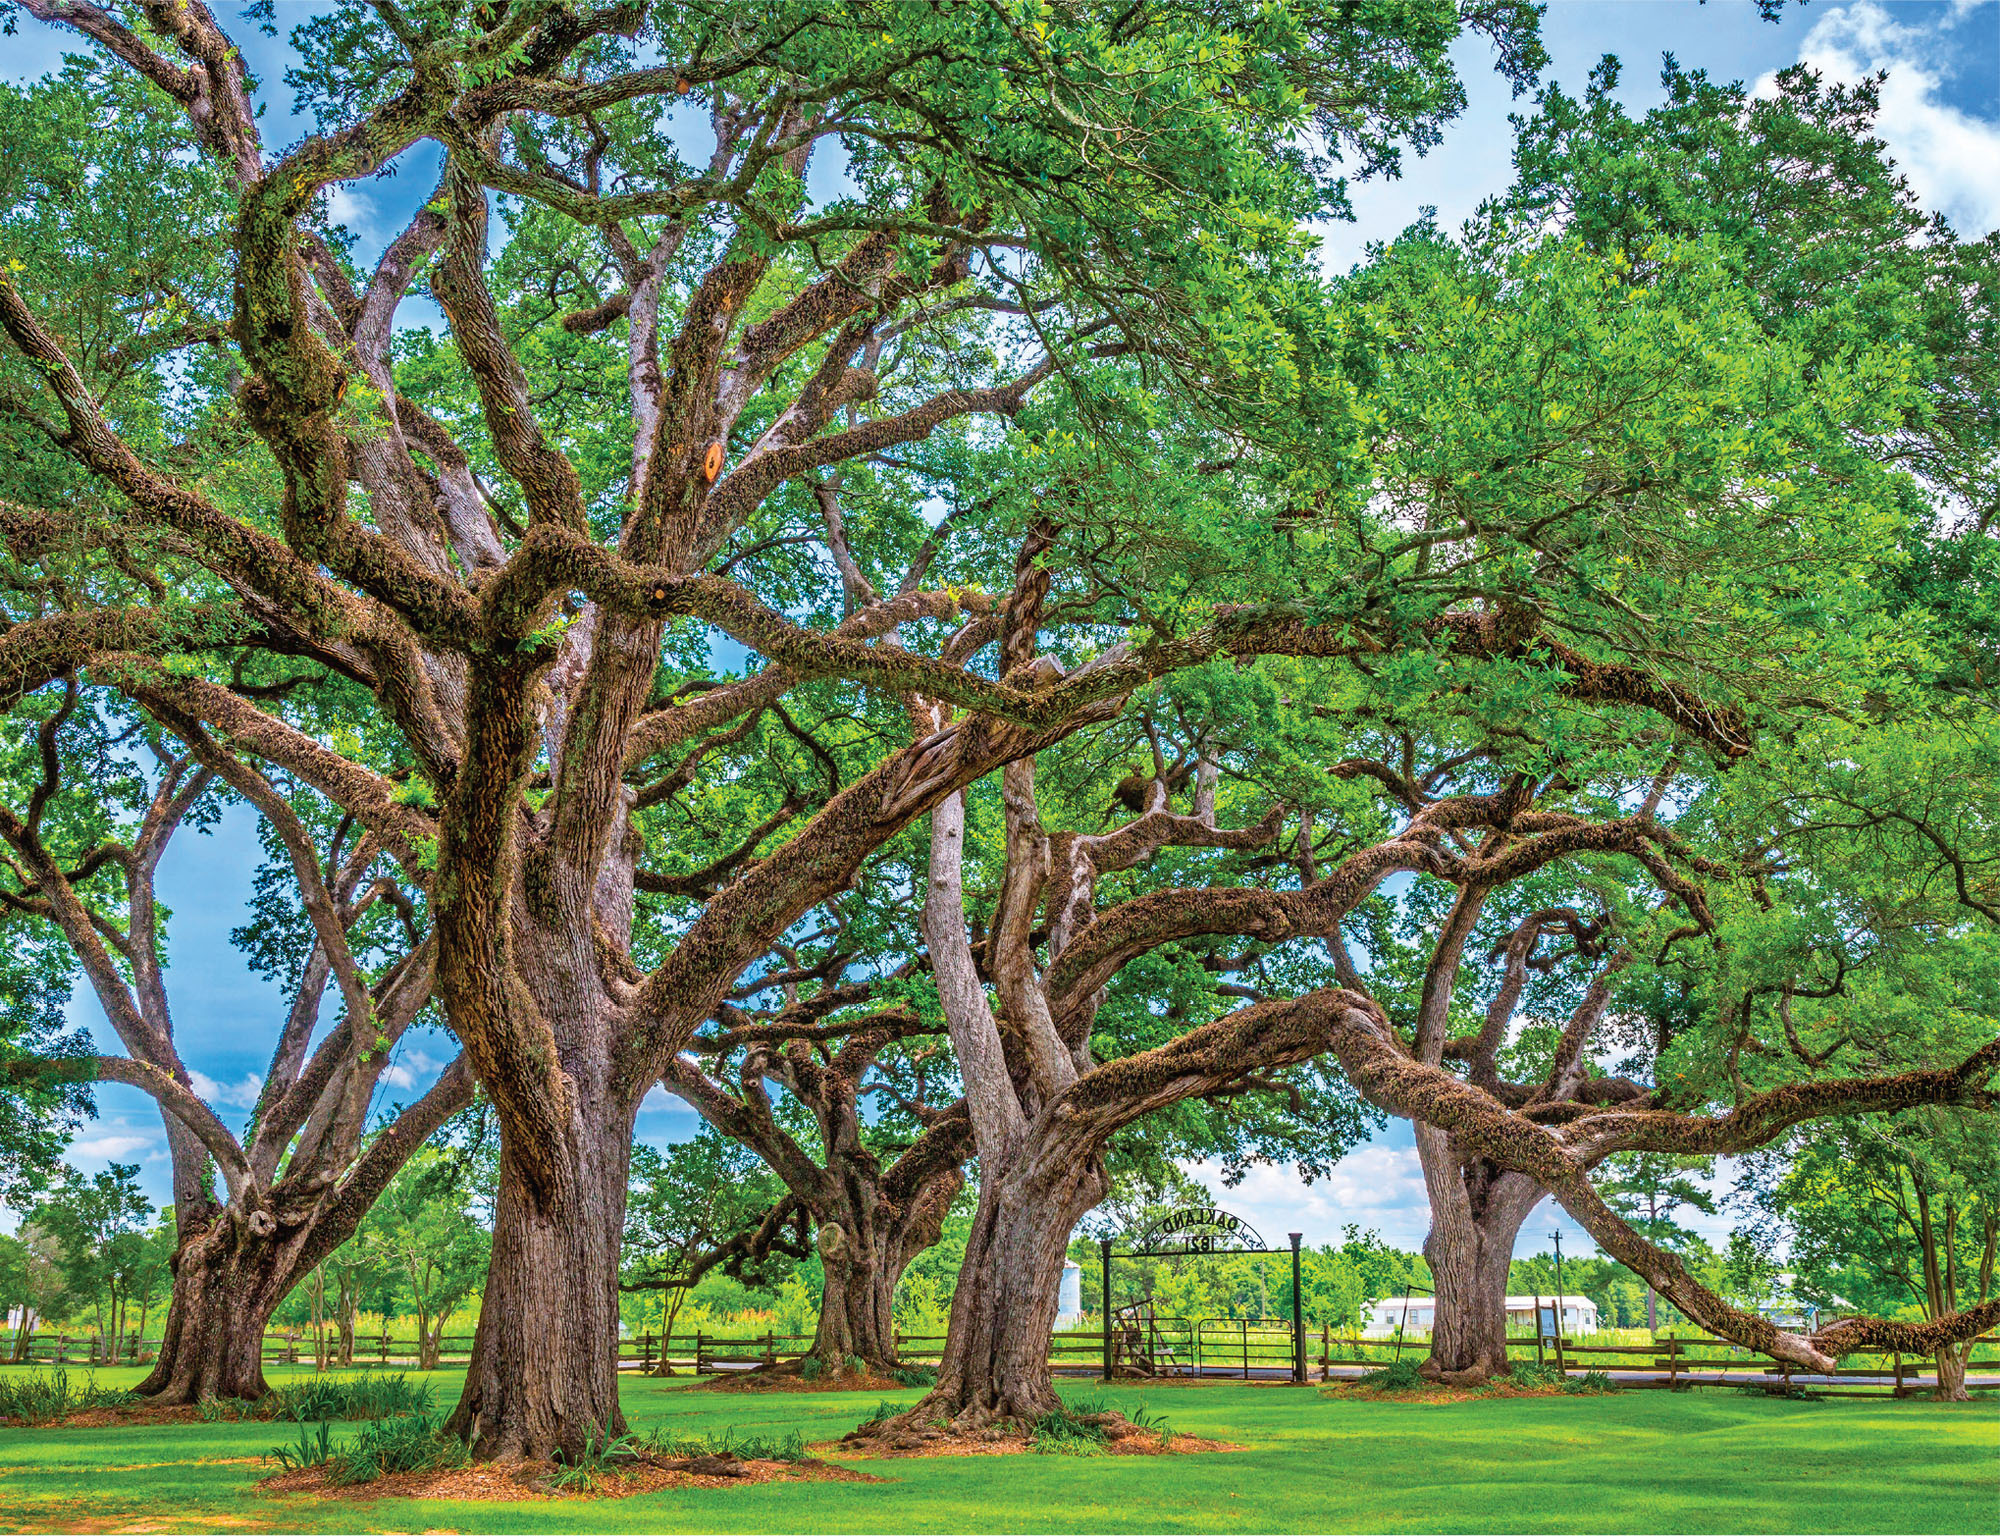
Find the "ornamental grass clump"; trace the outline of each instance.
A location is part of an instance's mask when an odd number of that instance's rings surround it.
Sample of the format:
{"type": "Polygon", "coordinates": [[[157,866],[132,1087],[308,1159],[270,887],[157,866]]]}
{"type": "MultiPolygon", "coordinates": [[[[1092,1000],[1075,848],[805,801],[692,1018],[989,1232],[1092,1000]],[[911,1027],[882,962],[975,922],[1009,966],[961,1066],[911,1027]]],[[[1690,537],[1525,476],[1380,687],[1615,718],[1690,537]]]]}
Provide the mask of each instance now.
{"type": "Polygon", "coordinates": [[[38,1371],[16,1378],[0,1376],[0,1419],[11,1419],[30,1426],[57,1422],[77,1412],[98,1408],[124,1406],[138,1401],[137,1395],[129,1390],[97,1387],[93,1375],[74,1387],[67,1370],[60,1366],[49,1372],[38,1371]]]}
{"type": "Polygon", "coordinates": [[[356,1434],[333,1450],[329,1460],[330,1481],[344,1485],[367,1483],[392,1473],[452,1470],[471,1464],[468,1443],[446,1430],[441,1419],[427,1411],[373,1420],[362,1424],[356,1434]]]}
{"type": "Polygon", "coordinates": [[[273,1447],[264,1457],[265,1462],[277,1462],[284,1473],[326,1465],[333,1457],[329,1422],[321,1421],[315,1428],[301,1421],[298,1427],[297,1441],[273,1447]]]}
{"type": "Polygon", "coordinates": [[[320,1376],[271,1391],[257,1404],[261,1415],[268,1418],[304,1421],[324,1419],[341,1420],[365,1420],[431,1414],[435,1403],[429,1384],[414,1383],[401,1373],[391,1376],[364,1374],[348,1377],[320,1376]]]}
{"type": "Polygon", "coordinates": [[[1569,1395],[1602,1395],[1618,1391],[1619,1387],[1605,1371],[1600,1369],[1589,1369],[1577,1376],[1566,1378],[1561,1389],[1569,1395]]]}
{"type": "Polygon", "coordinates": [[[1029,1448],[1039,1454],[1087,1456],[1101,1454],[1109,1442],[1109,1433],[1095,1418],[1104,1411],[1104,1405],[1098,1399],[1085,1399],[1050,1411],[1038,1417],[1030,1427],[1029,1448]]]}
{"type": "Polygon", "coordinates": [[[1428,1384],[1420,1372],[1417,1362],[1413,1360],[1398,1360],[1379,1370],[1367,1373],[1359,1378],[1359,1385],[1375,1390],[1409,1390],[1422,1388],[1428,1384]]]}

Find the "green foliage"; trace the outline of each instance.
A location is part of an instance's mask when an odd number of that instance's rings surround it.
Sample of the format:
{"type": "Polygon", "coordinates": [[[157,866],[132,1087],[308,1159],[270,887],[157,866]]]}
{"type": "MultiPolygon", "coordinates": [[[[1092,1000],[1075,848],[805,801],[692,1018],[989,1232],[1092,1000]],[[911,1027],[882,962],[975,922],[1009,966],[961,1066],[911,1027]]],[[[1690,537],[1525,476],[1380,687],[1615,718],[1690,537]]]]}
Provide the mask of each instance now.
{"type": "Polygon", "coordinates": [[[938,1377],[937,1368],[925,1365],[900,1365],[893,1368],[890,1374],[900,1386],[916,1388],[929,1388],[936,1384],[938,1377]]]}
{"type": "Polygon", "coordinates": [[[427,1382],[414,1382],[402,1373],[386,1376],[365,1373],[316,1375],[272,1390],[257,1406],[262,1417],[301,1421],[325,1419],[376,1419],[429,1415],[433,1407],[433,1387],[427,1382]]]}
{"type": "Polygon", "coordinates": [[[1568,1377],[1562,1384],[1563,1392],[1572,1395],[1604,1395],[1620,1390],[1608,1373],[1599,1369],[1590,1369],[1568,1377]]]}
{"type": "Polygon", "coordinates": [[[282,1470],[287,1472],[326,1465],[334,1458],[330,1424],[322,1419],[315,1429],[303,1421],[299,1422],[296,1443],[274,1446],[263,1459],[277,1462],[282,1470]]]}
{"type": "Polygon", "coordinates": [[[1419,1371],[1419,1362],[1415,1357],[1397,1360],[1379,1370],[1368,1372],[1358,1379],[1360,1385],[1376,1390],[1408,1390],[1421,1388],[1429,1384],[1419,1371]]]}
{"type": "Polygon", "coordinates": [[[1552,1364],[1521,1361],[1513,1364],[1508,1373],[1508,1379],[1511,1384],[1522,1389],[1557,1388],[1567,1388],[1567,1374],[1552,1364]]]}
{"type": "Polygon", "coordinates": [[[98,1386],[93,1374],[74,1384],[67,1369],[59,1365],[50,1371],[0,1372],[0,1419],[33,1425],[58,1423],[71,1415],[92,1409],[123,1406],[138,1402],[137,1395],[128,1390],[98,1386]]]}
{"type": "Polygon", "coordinates": [[[334,1449],[330,1461],[330,1481],[341,1484],[362,1484],[392,1473],[443,1470],[466,1466],[471,1461],[468,1444],[445,1429],[443,1420],[426,1411],[368,1421],[351,1437],[334,1449]]]}
{"type": "Polygon", "coordinates": [[[557,1468],[552,1478],[552,1486],[562,1491],[583,1491],[599,1486],[621,1466],[633,1463],[640,1456],[637,1439],[630,1435],[614,1437],[593,1425],[587,1428],[582,1446],[578,1451],[559,1453],[557,1468]]]}
{"type": "Polygon", "coordinates": [[[1029,1445],[1033,1453],[1047,1455],[1092,1456],[1102,1454],[1109,1440],[1108,1431],[1093,1417],[1106,1411],[1100,1399],[1086,1398],[1050,1411],[1037,1417],[1030,1426],[1029,1445]]]}
{"type": "Polygon", "coordinates": [[[730,1456],[743,1460],[777,1461],[796,1464],[810,1460],[805,1437],[797,1430],[768,1435],[741,1435],[732,1427],[725,1427],[719,1434],[713,1432],[696,1435],[667,1435],[655,1429],[642,1443],[646,1453],[677,1459],[687,1459],[703,1456],[730,1456]]]}

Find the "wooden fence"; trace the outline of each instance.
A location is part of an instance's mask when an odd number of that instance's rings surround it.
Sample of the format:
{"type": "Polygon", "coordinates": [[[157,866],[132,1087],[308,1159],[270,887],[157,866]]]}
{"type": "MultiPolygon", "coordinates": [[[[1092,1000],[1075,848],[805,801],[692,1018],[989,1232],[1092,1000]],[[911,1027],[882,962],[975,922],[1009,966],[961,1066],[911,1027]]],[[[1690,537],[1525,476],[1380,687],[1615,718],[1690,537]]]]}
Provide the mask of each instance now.
{"type": "MultiPolygon", "coordinates": [[[[1529,1335],[1508,1338],[1509,1363],[1530,1362],[1576,1372],[1594,1369],[1649,1375],[1620,1377],[1620,1386],[1678,1388],[1702,1385],[1741,1385],[1766,1378],[1781,1391],[1803,1372],[1704,1335],[1623,1344],[1587,1345],[1561,1340],[1553,1347],[1529,1335]]],[[[1282,1320],[1162,1318],[1157,1327],[1177,1367],[1204,1375],[1239,1374],[1246,1379],[1291,1370],[1292,1327],[1282,1320]]],[[[719,1374],[800,1358],[810,1349],[810,1334],[731,1335],[697,1331],[670,1335],[644,1334],[620,1340],[619,1369],[650,1373],[662,1367],[697,1375],[719,1374]]],[[[1930,1390],[1936,1382],[1933,1359],[1868,1347],[1844,1357],[1833,1382],[1810,1381],[1811,1390],[1830,1395],[1897,1395],[1930,1390]]],[[[1309,1361],[1324,1378],[1335,1367],[1380,1367],[1404,1357],[1421,1358],[1425,1340],[1340,1335],[1324,1324],[1308,1328],[1309,1361]]],[[[36,1331],[30,1338],[29,1364],[113,1364],[101,1337],[36,1331]]],[[[419,1340],[386,1332],[356,1336],[351,1363],[357,1367],[414,1369],[420,1357],[419,1340]]],[[[1093,1373],[1101,1368],[1105,1339],[1102,1329],[1060,1331],[1051,1338],[1050,1363],[1057,1371],[1093,1373]]],[[[283,1330],[265,1335],[265,1364],[312,1367],[316,1360],[314,1336],[305,1330],[283,1330]]],[[[897,1334],[898,1352],[908,1365],[936,1364],[944,1349],[942,1334],[897,1334]]],[[[1973,1373],[2000,1373],[2000,1334],[1978,1340],[1968,1369],[1973,1373]]],[[[466,1334],[439,1338],[440,1366],[468,1364],[474,1337],[466,1334]]],[[[115,1364],[136,1364],[151,1360],[159,1341],[120,1340],[115,1364]]],[[[14,1336],[0,1330],[0,1364],[13,1362],[14,1336]]],[[[327,1338],[328,1360],[337,1359],[337,1337],[327,1338]]],[[[1998,1383],[1974,1382],[1972,1390],[1993,1390],[1998,1383]]]]}

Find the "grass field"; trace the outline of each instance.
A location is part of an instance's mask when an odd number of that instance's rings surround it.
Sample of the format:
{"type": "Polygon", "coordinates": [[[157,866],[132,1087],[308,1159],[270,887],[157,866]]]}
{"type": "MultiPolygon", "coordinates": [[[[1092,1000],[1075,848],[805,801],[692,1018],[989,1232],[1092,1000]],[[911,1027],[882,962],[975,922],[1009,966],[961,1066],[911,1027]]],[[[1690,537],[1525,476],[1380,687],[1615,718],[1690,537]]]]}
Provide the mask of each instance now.
{"type": "MultiPolygon", "coordinates": [[[[264,1495],[253,1485],[272,1470],[256,1461],[287,1429],[264,1422],[86,1429],[0,1429],[0,1529],[11,1531],[799,1531],[1383,1530],[1512,1531],[1992,1531],[2000,1528],[2000,1405],[1950,1407],[1919,1402],[1789,1401],[1724,1392],[1476,1400],[1448,1405],[1325,1399],[1317,1391],[1216,1382],[1196,1386],[1108,1390],[1114,1405],[1163,1411],[1177,1431],[1240,1443],[1244,1451],[1179,1457],[908,1459],[862,1464],[892,1482],[771,1484],[586,1501],[495,1503],[393,1500],[332,1503],[264,1495]]],[[[623,1400],[635,1431],[838,1436],[877,1404],[875,1394],[763,1395],[711,1393],[673,1382],[628,1377],[623,1400]]],[[[456,1396],[457,1372],[432,1378],[441,1404],[456,1396]]],[[[99,1384],[122,1385],[137,1372],[107,1371],[99,1384]]],[[[1066,1393],[1098,1395],[1098,1383],[1077,1382],[1066,1393]]]]}

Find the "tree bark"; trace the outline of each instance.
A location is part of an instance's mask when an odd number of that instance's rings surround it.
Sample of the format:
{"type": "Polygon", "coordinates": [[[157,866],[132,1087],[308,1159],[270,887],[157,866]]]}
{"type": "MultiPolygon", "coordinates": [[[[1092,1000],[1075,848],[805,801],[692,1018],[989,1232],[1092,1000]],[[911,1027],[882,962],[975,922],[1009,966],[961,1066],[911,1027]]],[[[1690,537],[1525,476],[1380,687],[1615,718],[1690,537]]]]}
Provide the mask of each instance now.
{"type": "Polygon", "coordinates": [[[1521,1225],[1546,1193],[1531,1177],[1501,1170],[1485,1159],[1461,1159],[1446,1133],[1421,1124],[1414,1129],[1434,1220],[1423,1249],[1434,1279],[1434,1319],[1430,1354],[1423,1366],[1424,1374],[1457,1385],[1476,1385],[1506,1372],[1506,1302],[1509,1267],[1521,1225]]]}
{"type": "Polygon", "coordinates": [[[1934,1356],[1938,1383],[1933,1398],[1938,1401],[1967,1402],[1971,1400],[1965,1384],[1968,1346],[1948,1346],[1937,1351],[1934,1356]]]}
{"type": "Polygon", "coordinates": [[[859,1359],[868,1371],[879,1374],[898,1363],[892,1307],[895,1289],[906,1263],[899,1252],[901,1244],[886,1240],[866,1222],[852,1226],[830,1223],[820,1229],[818,1244],[824,1275],[823,1297],[809,1356],[837,1366],[850,1358],[859,1359]]]}
{"type": "Polygon", "coordinates": [[[1027,1424],[1062,1406],[1050,1379],[1049,1354],[1069,1236],[1079,1219],[1103,1199],[1109,1185],[1100,1157],[1059,1136],[1049,1136],[1038,1147],[1022,1148],[997,1177],[983,1169],[980,1201],[953,1300],[938,1384],[903,1419],[914,1425],[944,1416],[960,1431],[1007,1419],[1027,1424]]]}
{"type": "Polygon", "coordinates": [[[232,1214],[183,1237],[174,1261],[174,1280],[160,1348],[152,1370],[135,1391],[161,1405],[179,1405],[226,1397],[256,1401],[269,1391],[262,1368],[264,1334],[273,1311],[289,1290],[291,1269],[277,1243],[248,1229],[232,1214]]]}
{"type": "Polygon", "coordinates": [[[475,1456],[484,1460],[547,1459],[557,1452],[578,1453],[589,1436],[620,1436],[625,1427],[617,1397],[618,1265],[625,1213],[630,1116],[578,1115],[567,1147],[536,1149],[542,1165],[560,1158],[555,1188],[544,1195],[523,1168],[520,1152],[503,1131],[492,1256],[464,1392],[448,1427],[470,1441],[475,1456]]]}

